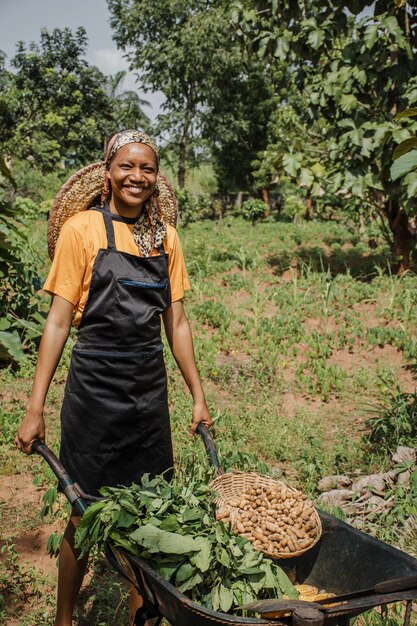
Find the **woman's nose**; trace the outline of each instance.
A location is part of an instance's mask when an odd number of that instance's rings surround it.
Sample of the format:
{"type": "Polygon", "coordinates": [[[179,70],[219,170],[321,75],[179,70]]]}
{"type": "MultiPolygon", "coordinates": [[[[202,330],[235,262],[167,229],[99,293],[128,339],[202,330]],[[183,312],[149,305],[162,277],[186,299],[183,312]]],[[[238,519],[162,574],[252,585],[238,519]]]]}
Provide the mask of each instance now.
{"type": "Polygon", "coordinates": [[[140,167],[133,169],[130,174],[130,178],[133,180],[137,181],[141,181],[143,178],[143,172],[140,167]]]}

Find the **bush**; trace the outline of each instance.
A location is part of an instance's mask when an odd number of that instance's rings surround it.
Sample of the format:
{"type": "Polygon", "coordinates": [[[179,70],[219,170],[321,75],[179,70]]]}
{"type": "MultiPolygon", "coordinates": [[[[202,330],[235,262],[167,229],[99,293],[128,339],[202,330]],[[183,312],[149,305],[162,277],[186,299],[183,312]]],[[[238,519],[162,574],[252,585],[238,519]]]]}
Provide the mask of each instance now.
{"type": "Polygon", "coordinates": [[[213,214],[211,201],[209,195],[202,195],[195,197],[188,189],[184,188],[182,189],[176,189],[175,193],[176,195],[180,220],[182,226],[186,226],[190,223],[210,218],[213,214]]]}
{"type": "Polygon", "coordinates": [[[251,199],[245,201],[242,206],[243,215],[246,220],[251,221],[252,225],[264,217],[267,207],[267,206],[262,200],[258,199],[251,199]]]}
{"type": "Polygon", "coordinates": [[[380,450],[381,447],[394,451],[400,445],[408,445],[413,446],[417,445],[417,392],[411,393],[405,393],[397,389],[396,392],[391,392],[391,395],[376,408],[377,416],[369,420],[368,424],[371,429],[367,439],[371,447],[380,450]]]}

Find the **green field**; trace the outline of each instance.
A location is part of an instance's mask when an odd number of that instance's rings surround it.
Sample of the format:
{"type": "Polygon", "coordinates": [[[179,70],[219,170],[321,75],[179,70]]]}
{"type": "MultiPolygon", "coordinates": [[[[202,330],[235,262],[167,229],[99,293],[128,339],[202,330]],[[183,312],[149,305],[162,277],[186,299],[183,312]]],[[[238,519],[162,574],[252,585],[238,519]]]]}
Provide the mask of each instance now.
{"type": "MultiPolygon", "coordinates": [[[[391,274],[388,253],[381,245],[376,251],[361,240],[353,225],[339,222],[260,223],[253,227],[245,221],[225,219],[217,222],[199,222],[179,230],[193,289],[186,297],[186,309],[193,329],[197,360],[211,409],[219,455],[226,468],[254,468],[285,479],[317,499],[316,481],[331,474],[369,473],[389,468],[390,454],[399,444],[417,446],[414,413],[414,369],[417,362],[417,295],[415,274],[406,273],[399,279],[391,274]]],[[[9,369],[0,371],[2,441],[0,445],[0,511],[4,553],[0,565],[0,597],[0,623],[24,626],[50,624],[54,606],[55,565],[46,554],[46,541],[52,532],[60,533],[65,515],[63,504],[50,495],[51,505],[41,519],[42,495],[55,485],[51,474],[37,457],[25,458],[14,450],[12,436],[24,413],[34,363],[28,358],[19,371],[9,369]]],[[[124,612],[119,590],[122,586],[99,558],[89,576],[88,585],[81,598],[79,626],[122,624],[124,612]]],[[[192,405],[172,358],[166,353],[177,466],[195,464],[195,471],[208,480],[209,473],[201,442],[187,435],[192,405]]],[[[417,512],[411,486],[393,495],[396,501],[389,518],[367,519],[366,530],[407,551],[416,553],[416,533],[408,530],[407,519],[417,512]]],[[[57,449],[60,404],[69,356],[68,347],[49,393],[47,444],[57,449]]],[[[34,236],[34,245],[39,249],[40,268],[47,267],[43,247],[45,225],[41,223],[34,236]]],[[[385,619],[367,618],[371,623],[388,623],[385,619]]]]}

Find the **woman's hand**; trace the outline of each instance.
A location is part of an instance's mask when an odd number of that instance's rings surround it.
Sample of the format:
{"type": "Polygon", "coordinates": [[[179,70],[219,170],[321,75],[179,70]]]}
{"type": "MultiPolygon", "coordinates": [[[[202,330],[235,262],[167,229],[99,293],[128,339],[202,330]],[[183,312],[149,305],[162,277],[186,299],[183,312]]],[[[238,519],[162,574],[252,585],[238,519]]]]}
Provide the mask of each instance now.
{"type": "Polygon", "coordinates": [[[42,413],[33,413],[28,410],[25,417],[18,430],[14,441],[17,448],[26,454],[31,454],[32,452],[31,448],[33,441],[37,438],[44,442],[45,438],[45,425],[43,415],[42,413]]]}
{"type": "Polygon", "coordinates": [[[190,435],[195,435],[198,424],[203,423],[208,429],[212,425],[212,421],[209,412],[209,411],[206,403],[204,399],[202,402],[195,402],[192,414],[192,421],[190,425],[189,431],[190,435]]]}

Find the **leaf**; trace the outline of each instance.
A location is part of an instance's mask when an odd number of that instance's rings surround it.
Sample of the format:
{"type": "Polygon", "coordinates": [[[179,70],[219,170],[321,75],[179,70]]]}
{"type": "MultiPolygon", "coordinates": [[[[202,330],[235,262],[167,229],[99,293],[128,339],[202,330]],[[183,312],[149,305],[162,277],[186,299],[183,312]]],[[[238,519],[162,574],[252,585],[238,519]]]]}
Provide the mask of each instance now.
{"type": "Polygon", "coordinates": [[[300,159],[299,155],[295,155],[291,153],[285,153],[282,160],[284,169],[288,175],[293,177],[297,176],[298,171],[300,167],[300,159]]]}
{"type": "Polygon", "coordinates": [[[134,554],[138,554],[138,551],[135,545],[130,541],[123,537],[118,533],[114,532],[110,534],[110,538],[112,542],[113,543],[117,546],[121,547],[134,554]]]}
{"type": "Polygon", "coordinates": [[[204,573],[209,569],[211,561],[211,545],[210,541],[206,538],[197,538],[196,541],[199,547],[199,551],[194,554],[192,558],[192,561],[200,571],[204,573]]]}
{"type": "Polygon", "coordinates": [[[313,182],[314,178],[314,176],[311,170],[311,169],[306,168],[302,168],[300,174],[300,182],[299,180],[300,187],[310,187],[313,182]]]}
{"type": "Polygon", "coordinates": [[[281,568],[277,567],[275,572],[277,580],[279,587],[284,595],[291,599],[296,599],[299,595],[297,591],[285,573],[281,568]]]}
{"type": "Polygon", "coordinates": [[[211,593],[211,601],[213,610],[216,611],[219,609],[220,605],[219,590],[219,586],[216,586],[212,588],[211,593]]]}
{"type": "Polygon", "coordinates": [[[233,591],[229,588],[220,583],[219,592],[219,603],[220,607],[223,612],[228,612],[233,604],[233,591]]]}
{"type": "Polygon", "coordinates": [[[394,120],[396,120],[408,117],[417,116],[417,108],[408,108],[403,111],[395,115],[394,120]]]}
{"type": "Polygon", "coordinates": [[[262,588],[264,584],[265,574],[264,572],[260,571],[260,572],[246,575],[246,578],[254,592],[257,594],[262,588]]]}
{"type": "Polygon", "coordinates": [[[408,153],[411,150],[416,146],[417,146],[417,137],[411,137],[401,142],[395,149],[393,153],[392,157],[395,161],[397,159],[404,154],[408,153]]]}
{"type": "Polygon", "coordinates": [[[417,150],[412,150],[396,159],[390,169],[391,177],[392,181],[394,181],[406,174],[412,170],[417,167],[417,150]]]}
{"type": "Polygon", "coordinates": [[[262,574],[263,572],[263,570],[261,568],[257,567],[251,567],[249,568],[242,568],[238,571],[242,574],[247,575],[258,574],[262,574]]]}
{"type": "Polygon", "coordinates": [[[4,318],[0,318],[0,331],[4,331],[10,328],[10,323],[7,319],[3,317],[4,318]]]}
{"type": "Polygon", "coordinates": [[[218,556],[218,560],[221,564],[227,568],[229,568],[231,564],[230,558],[228,553],[224,548],[220,548],[218,556]]]}
{"type": "Polygon", "coordinates": [[[164,519],[163,520],[160,525],[160,529],[167,531],[173,532],[180,528],[180,523],[179,523],[176,515],[174,514],[170,514],[164,519]]]}
{"type": "Polygon", "coordinates": [[[318,50],[322,44],[324,40],[324,34],[323,30],[316,29],[318,30],[314,30],[310,31],[309,36],[308,34],[307,42],[314,50],[318,50]]]}
{"type": "Polygon", "coordinates": [[[351,112],[357,107],[358,103],[356,96],[353,94],[343,94],[341,97],[340,102],[340,106],[343,111],[347,113],[351,112]]]}
{"type": "Polygon", "coordinates": [[[189,508],[185,510],[183,514],[183,521],[186,522],[194,521],[202,519],[201,518],[202,514],[201,510],[193,508],[189,508]]]}
{"type": "Polygon", "coordinates": [[[196,573],[196,569],[189,563],[187,562],[185,563],[179,567],[175,577],[175,585],[177,586],[192,576],[196,573]]]}
{"type": "Polygon", "coordinates": [[[168,581],[170,581],[172,576],[174,573],[178,568],[178,562],[174,561],[175,562],[166,562],[161,560],[159,563],[158,571],[160,575],[168,581]]]}
{"type": "Polygon", "coordinates": [[[198,544],[194,538],[165,531],[150,524],[146,524],[129,535],[132,540],[138,543],[152,552],[159,552],[171,554],[184,554],[190,552],[198,551],[198,544]]]}
{"type": "Polygon", "coordinates": [[[364,32],[364,40],[366,45],[368,49],[372,48],[376,42],[378,38],[378,30],[379,26],[378,23],[370,23],[366,28],[364,32]]]}
{"type": "Polygon", "coordinates": [[[200,573],[196,572],[193,576],[186,580],[181,584],[178,586],[178,590],[182,592],[183,593],[189,590],[194,588],[198,585],[203,581],[203,579],[200,573]]]}
{"type": "Polygon", "coordinates": [[[128,512],[133,514],[137,516],[139,514],[139,510],[131,501],[126,498],[120,500],[120,506],[128,512]]]}
{"type": "Polygon", "coordinates": [[[24,353],[22,347],[21,341],[17,332],[13,331],[12,332],[6,331],[0,331],[0,346],[6,351],[7,355],[15,361],[20,362],[24,357],[24,353]]]}
{"type": "Polygon", "coordinates": [[[118,518],[117,519],[117,526],[120,528],[130,528],[134,523],[137,519],[138,516],[128,512],[126,510],[122,509],[119,514],[118,518]]]}
{"type": "Polygon", "coordinates": [[[281,61],[285,61],[286,58],[289,50],[289,44],[288,40],[284,37],[278,37],[276,40],[275,44],[274,53],[274,57],[280,60],[281,61]]]}

